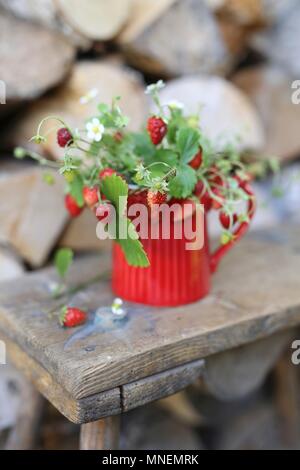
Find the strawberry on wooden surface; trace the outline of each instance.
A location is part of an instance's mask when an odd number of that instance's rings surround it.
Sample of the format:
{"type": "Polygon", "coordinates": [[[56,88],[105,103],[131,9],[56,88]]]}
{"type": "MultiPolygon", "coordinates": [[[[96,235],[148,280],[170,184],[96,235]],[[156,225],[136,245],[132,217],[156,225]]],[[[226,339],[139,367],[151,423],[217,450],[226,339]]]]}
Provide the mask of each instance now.
{"type": "Polygon", "coordinates": [[[68,328],[73,328],[79,326],[83,324],[87,321],[88,316],[86,312],[78,308],[72,307],[65,307],[62,311],[60,318],[60,324],[65,327],[68,328]]]}

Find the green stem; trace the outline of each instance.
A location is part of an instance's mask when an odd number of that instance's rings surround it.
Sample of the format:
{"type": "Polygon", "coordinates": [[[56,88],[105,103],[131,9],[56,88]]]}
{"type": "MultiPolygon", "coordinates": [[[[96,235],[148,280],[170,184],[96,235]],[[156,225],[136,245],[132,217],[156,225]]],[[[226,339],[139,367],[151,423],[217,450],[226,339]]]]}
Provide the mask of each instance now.
{"type": "Polygon", "coordinates": [[[55,308],[46,313],[50,316],[56,315],[58,310],[59,311],[65,306],[67,298],[77,293],[82,291],[96,283],[100,281],[104,281],[108,280],[111,273],[111,272],[109,269],[100,275],[93,278],[87,281],[70,288],[66,291],[57,295],[55,298],[56,300],[63,299],[66,301],[60,303],[55,306],[55,308]]]}

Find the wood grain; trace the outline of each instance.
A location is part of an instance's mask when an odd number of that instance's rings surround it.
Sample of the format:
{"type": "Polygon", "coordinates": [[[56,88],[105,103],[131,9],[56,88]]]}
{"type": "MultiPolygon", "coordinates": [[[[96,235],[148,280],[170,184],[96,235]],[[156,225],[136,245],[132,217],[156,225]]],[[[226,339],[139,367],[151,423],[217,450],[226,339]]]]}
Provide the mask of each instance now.
{"type": "MultiPolygon", "coordinates": [[[[195,304],[173,309],[151,309],[132,306],[129,310],[128,321],[111,329],[101,331],[75,342],[66,349],[65,342],[75,332],[65,330],[59,327],[56,320],[47,317],[47,311],[58,307],[57,301],[51,300],[49,285],[55,278],[53,271],[48,270],[25,277],[17,283],[4,283],[0,288],[0,329],[29,356],[37,361],[73,400],[79,400],[147,377],[167,370],[271,335],[278,331],[290,328],[300,323],[300,241],[299,228],[291,231],[292,237],[287,234],[264,233],[242,241],[224,261],[214,280],[213,292],[208,298],[195,304]]],[[[113,297],[107,282],[100,282],[83,291],[61,301],[67,303],[88,308],[92,311],[102,305],[109,305],[113,297]]],[[[92,277],[109,267],[109,256],[86,258],[76,263],[69,280],[72,285],[92,277]]]]}
{"type": "Polygon", "coordinates": [[[80,450],[119,450],[120,421],[120,417],[115,416],[109,418],[103,419],[93,423],[89,423],[81,426],[80,443],[80,450]]]}
{"type": "Polygon", "coordinates": [[[5,342],[8,354],[11,361],[15,366],[35,387],[45,398],[49,401],[68,419],[76,424],[80,424],[93,422],[106,417],[120,414],[122,411],[121,406],[120,389],[116,388],[112,390],[78,400],[74,400],[67,391],[63,389],[41,365],[21,350],[17,345],[6,338],[0,335],[5,342]]]}
{"type": "Polygon", "coordinates": [[[146,404],[174,394],[182,390],[197,380],[201,375],[204,368],[204,360],[193,361],[193,362],[146,378],[126,385],[121,388],[122,409],[125,412],[146,404]]]}

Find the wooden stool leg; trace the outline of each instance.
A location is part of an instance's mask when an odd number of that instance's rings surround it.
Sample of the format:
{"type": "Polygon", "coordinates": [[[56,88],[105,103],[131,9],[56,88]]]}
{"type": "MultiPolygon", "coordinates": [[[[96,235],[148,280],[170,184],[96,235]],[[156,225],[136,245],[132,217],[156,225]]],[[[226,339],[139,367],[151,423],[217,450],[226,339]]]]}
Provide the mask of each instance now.
{"type": "Polygon", "coordinates": [[[291,446],[298,445],[300,438],[300,413],[298,395],[299,395],[299,391],[298,368],[292,364],[290,351],[287,351],[277,364],[275,369],[276,403],[281,420],[282,437],[286,445],[291,446]]]}
{"type": "Polygon", "coordinates": [[[81,426],[80,443],[80,450],[118,450],[119,446],[120,424],[120,416],[115,416],[100,420],[96,422],[86,424],[81,426]]]}

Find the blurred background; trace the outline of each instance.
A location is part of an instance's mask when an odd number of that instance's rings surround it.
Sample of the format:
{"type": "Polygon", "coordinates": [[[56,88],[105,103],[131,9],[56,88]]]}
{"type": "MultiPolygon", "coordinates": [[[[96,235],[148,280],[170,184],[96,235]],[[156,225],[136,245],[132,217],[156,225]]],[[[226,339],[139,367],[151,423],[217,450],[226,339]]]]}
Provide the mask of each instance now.
{"type": "MultiPolygon", "coordinates": [[[[59,246],[69,246],[78,253],[108,248],[95,237],[95,219],[88,211],[73,222],[68,219],[63,203],[63,182],[58,178],[53,186],[45,185],[43,169],[30,162],[15,161],[11,154],[15,145],[28,146],[28,140],[35,134],[39,121],[46,115],[59,115],[74,127],[79,127],[84,119],[93,114],[95,106],[89,95],[97,95],[96,101],[110,102],[113,97],[122,96],[121,107],[130,118],[130,125],[135,131],[142,126],[149,110],[144,86],[161,78],[167,82],[162,94],[163,101],[177,100],[183,102],[191,112],[201,105],[201,125],[207,134],[221,145],[235,140],[240,150],[251,157],[254,165],[272,156],[282,165],[282,171],[274,177],[259,164],[256,172],[259,177],[255,183],[259,206],[252,230],[268,229],[274,235],[277,227],[287,223],[299,223],[300,181],[300,165],[297,161],[300,156],[300,104],[292,100],[294,80],[300,79],[299,45],[300,41],[300,2],[295,0],[84,0],[0,0],[0,280],[16,279],[26,271],[39,269],[50,263],[54,252],[59,246]]],[[[284,358],[245,399],[236,398],[226,401],[207,393],[199,383],[179,395],[128,414],[124,421],[122,449],[251,449],[300,447],[300,440],[297,417],[299,405],[295,379],[284,358]],[[287,384],[295,407],[288,409],[278,391],[287,384]],[[280,416],[282,409],[289,423],[288,431],[280,416]]],[[[39,398],[31,395],[25,381],[11,368],[0,368],[0,448],[13,446],[13,429],[24,398],[29,404],[39,398]]],[[[36,423],[39,437],[31,446],[42,449],[77,448],[79,428],[69,423],[49,405],[41,404],[43,408],[42,420],[36,423]]],[[[41,148],[49,158],[56,159],[61,157],[54,133],[41,148]]],[[[218,237],[219,229],[217,220],[211,221],[211,233],[218,237]]]]}

